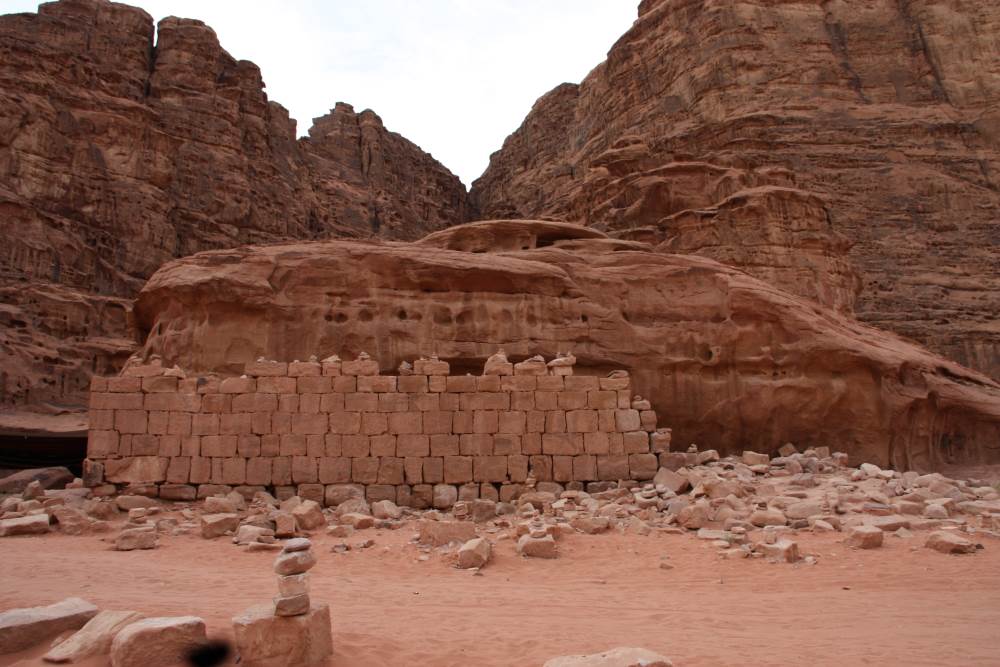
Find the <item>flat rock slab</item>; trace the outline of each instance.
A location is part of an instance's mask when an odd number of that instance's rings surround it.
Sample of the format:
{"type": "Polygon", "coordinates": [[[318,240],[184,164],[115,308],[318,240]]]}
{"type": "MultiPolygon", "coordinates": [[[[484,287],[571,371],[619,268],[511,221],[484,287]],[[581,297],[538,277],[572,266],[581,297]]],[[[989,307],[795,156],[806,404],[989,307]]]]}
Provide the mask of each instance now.
{"type": "Polygon", "coordinates": [[[307,613],[299,616],[281,617],[275,616],[273,605],[260,605],[252,607],[233,619],[234,634],[241,667],[317,667],[325,665],[333,650],[329,605],[314,605],[307,613]]]}
{"type": "Polygon", "coordinates": [[[43,660],[53,663],[65,663],[78,662],[90,657],[110,653],[112,643],[117,634],[128,625],[143,618],[143,614],[133,611],[122,611],[104,610],[93,617],[78,631],[44,655],[43,660]]]}
{"type": "Polygon", "coordinates": [[[619,647],[599,654],[568,656],[564,656],[551,659],[545,662],[543,667],[673,667],[673,663],[669,658],[645,649],[628,647],[619,647]]]}
{"type": "Polygon", "coordinates": [[[43,534],[49,532],[50,528],[50,522],[48,514],[39,514],[9,519],[0,520],[0,537],[22,535],[43,534]]]}
{"type": "Polygon", "coordinates": [[[160,617],[144,619],[129,624],[116,635],[111,644],[111,659],[112,667],[172,667],[178,664],[185,664],[190,651],[207,641],[205,622],[200,618],[192,616],[181,617],[160,617]]]}
{"type": "Polygon", "coordinates": [[[63,487],[74,479],[74,475],[66,467],[51,467],[49,468],[39,468],[22,470],[7,476],[0,478],[0,494],[20,494],[24,491],[28,484],[37,480],[42,489],[49,489],[57,487],[63,487]]]}
{"type": "Polygon", "coordinates": [[[98,608],[92,604],[79,598],[70,598],[48,606],[13,609],[0,614],[0,655],[23,650],[65,631],[81,628],[92,618],[98,614],[98,608]]]}

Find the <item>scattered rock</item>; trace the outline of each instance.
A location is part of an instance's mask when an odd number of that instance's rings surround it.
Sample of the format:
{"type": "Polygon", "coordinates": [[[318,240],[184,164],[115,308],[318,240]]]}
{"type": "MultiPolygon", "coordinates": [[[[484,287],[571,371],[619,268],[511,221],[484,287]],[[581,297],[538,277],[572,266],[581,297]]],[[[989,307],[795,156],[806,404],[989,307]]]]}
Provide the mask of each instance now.
{"type": "Polygon", "coordinates": [[[43,658],[46,662],[57,663],[69,663],[82,661],[92,656],[109,654],[113,640],[124,627],[144,617],[136,611],[118,611],[106,610],[100,612],[75,633],[51,649],[43,658]]]}
{"type": "Polygon", "coordinates": [[[239,516],[236,514],[208,514],[200,516],[200,529],[202,538],[207,539],[211,539],[222,536],[228,533],[236,531],[239,525],[239,516]]]}
{"type": "Polygon", "coordinates": [[[442,521],[420,520],[418,528],[418,541],[422,544],[428,544],[432,546],[440,546],[453,542],[464,543],[476,537],[475,530],[475,524],[465,521],[442,521]]]}
{"type": "Polygon", "coordinates": [[[121,629],[112,641],[110,650],[112,667],[170,667],[185,662],[191,650],[207,641],[205,622],[200,618],[192,616],[180,617],[156,617],[136,621],[121,629]]]}
{"type": "Polygon", "coordinates": [[[546,535],[543,537],[535,537],[530,534],[527,534],[520,537],[517,543],[517,552],[523,556],[537,558],[542,558],[551,559],[557,557],[557,549],[555,541],[551,535],[546,535]]]}
{"type": "Polygon", "coordinates": [[[0,537],[23,535],[43,534],[49,532],[50,526],[50,520],[48,514],[41,513],[20,517],[0,520],[0,537]]]}
{"type": "Polygon", "coordinates": [[[149,528],[138,528],[126,529],[121,532],[116,539],[115,545],[115,549],[119,551],[144,550],[157,548],[158,543],[158,533],[151,527],[149,528]]]}
{"type": "Polygon", "coordinates": [[[853,528],[850,532],[846,541],[847,546],[864,549],[869,549],[881,547],[883,543],[884,533],[880,528],[868,525],[861,525],[853,528]]]}
{"type": "Polygon", "coordinates": [[[958,535],[951,531],[935,531],[930,534],[925,543],[925,547],[947,554],[961,554],[974,553],[977,548],[975,543],[958,535]]]}
{"type": "Polygon", "coordinates": [[[26,649],[67,630],[75,630],[81,628],[91,619],[98,614],[98,608],[92,604],[79,598],[70,598],[48,606],[13,609],[0,613],[0,654],[8,654],[26,649]]]}
{"type": "Polygon", "coordinates": [[[463,569],[480,568],[486,565],[490,558],[491,552],[491,545],[485,538],[473,538],[465,543],[458,551],[458,567],[463,569]]]}

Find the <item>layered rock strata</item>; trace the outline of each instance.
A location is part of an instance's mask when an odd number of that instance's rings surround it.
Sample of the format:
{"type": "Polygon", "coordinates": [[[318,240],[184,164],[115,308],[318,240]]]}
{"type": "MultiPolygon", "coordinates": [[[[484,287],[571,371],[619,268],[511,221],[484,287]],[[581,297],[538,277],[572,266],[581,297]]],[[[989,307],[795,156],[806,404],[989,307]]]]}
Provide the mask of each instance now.
{"type": "Polygon", "coordinates": [[[1000,338],[992,318],[1000,307],[1000,254],[996,226],[1000,210],[1000,13],[996,3],[961,3],[950,0],[776,3],[759,0],[736,4],[689,0],[643,0],[635,23],[580,85],[562,84],[539,99],[522,125],[506,140],[470,193],[484,217],[541,218],[584,223],[627,238],[662,241],[666,251],[696,253],[737,266],[784,289],[859,316],[863,321],[907,336],[954,360],[1000,378],[1000,338]]]}
{"type": "Polygon", "coordinates": [[[202,250],[251,243],[344,236],[414,238],[466,219],[465,189],[455,176],[409,141],[385,129],[377,114],[340,104],[310,130],[308,139],[296,139],[296,127],[285,109],[267,97],[260,71],[253,63],[233,58],[221,47],[213,30],[199,21],[169,17],[156,25],[144,10],[103,0],[65,0],[41,4],[38,13],[0,16],[0,228],[6,240],[0,253],[0,314],[11,326],[3,331],[0,405],[49,404],[52,408],[83,407],[89,373],[104,373],[121,362],[132,345],[124,311],[145,281],[165,261],[202,250]]]}
{"type": "Polygon", "coordinates": [[[668,254],[642,243],[609,239],[597,231],[559,223],[502,221],[464,225],[433,234],[417,243],[336,241],[207,252],[167,264],[153,276],[138,298],[135,313],[146,342],[139,356],[195,372],[241,373],[245,364],[260,357],[293,361],[317,353],[351,357],[367,349],[382,369],[395,368],[403,361],[432,353],[449,362],[453,373],[479,370],[500,345],[515,362],[540,352],[548,358],[568,349],[576,356],[575,374],[600,376],[620,367],[632,372],[634,391],[648,397],[663,422],[673,427],[674,441],[727,450],[772,452],[786,442],[830,447],[857,459],[919,470],[948,462],[995,460],[1000,416],[1000,386],[988,378],[916,346],[706,258],[668,254]],[[488,252],[492,238],[511,238],[509,249],[488,252]]]}

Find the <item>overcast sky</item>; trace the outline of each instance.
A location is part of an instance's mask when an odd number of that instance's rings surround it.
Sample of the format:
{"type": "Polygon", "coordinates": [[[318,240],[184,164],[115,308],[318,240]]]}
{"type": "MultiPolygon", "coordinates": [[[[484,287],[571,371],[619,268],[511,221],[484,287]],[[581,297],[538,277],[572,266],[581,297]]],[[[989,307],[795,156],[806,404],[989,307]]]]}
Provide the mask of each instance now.
{"type": "MultiPolygon", "coordinates": [[[[500,148],[505,137],[517,128],[537,98],[562,82],[578,82],[603,59],[615,40],[629,28],[637,13],[638,0],[146,0],[138,3],[157,20],[170,15],[201,19],[216,30],[222,44],[234,57],[253,61],[261,67],[269,98],[283,104],[297,121],[299,135],[306,134],[313,118],[324,114],[340,100],[352,104],[358,112],[369,107],[381,116],[388,130],[397,131],[433,155],[468,185],[486,169],[490,153],[500,148]]],[[[36,10],[37,0],[0,0],[0,13],[36,10]]]]}

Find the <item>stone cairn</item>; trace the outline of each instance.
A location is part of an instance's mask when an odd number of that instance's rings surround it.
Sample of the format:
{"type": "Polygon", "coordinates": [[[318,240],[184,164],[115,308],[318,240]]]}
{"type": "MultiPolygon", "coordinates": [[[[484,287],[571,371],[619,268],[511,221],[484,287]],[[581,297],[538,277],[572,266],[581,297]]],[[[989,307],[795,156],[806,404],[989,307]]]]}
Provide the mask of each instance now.
{"type": "Polygon", "coordinates": [[[274,563],[274,570],[277,575],[279,594],[274,600],[274,615],[284,617],[306,615],[310,609],[309,584],[309,570],[318,562],[312,550],[312,542],[305,538],[296,538],[287,541],[274,563]]]}

